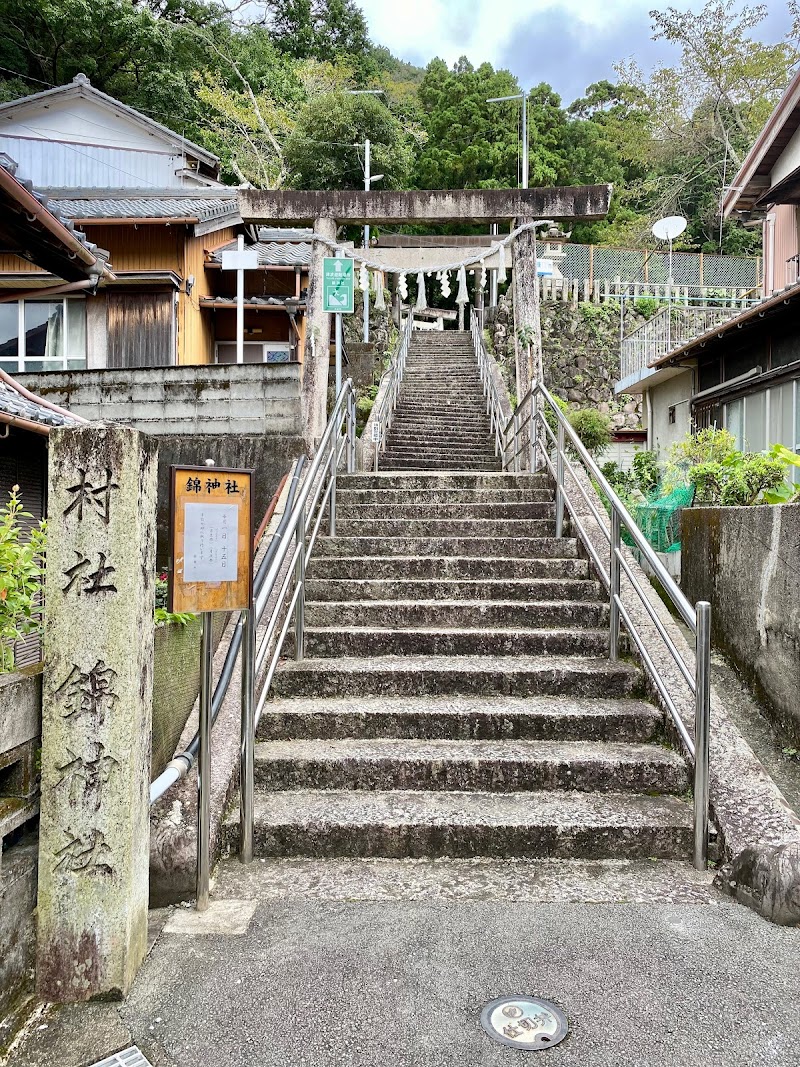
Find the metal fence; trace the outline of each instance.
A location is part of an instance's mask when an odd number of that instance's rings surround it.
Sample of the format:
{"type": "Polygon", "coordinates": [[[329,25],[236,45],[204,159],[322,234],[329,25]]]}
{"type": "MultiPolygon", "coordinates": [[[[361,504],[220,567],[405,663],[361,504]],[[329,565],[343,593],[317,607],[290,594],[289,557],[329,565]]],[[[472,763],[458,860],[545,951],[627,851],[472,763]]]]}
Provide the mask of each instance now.
{"type": "Polygon", "coordinates": [[[620,380],[639,373],[659,359],[708,331],[734,317],[758,301],[745,299],[740,301],[690,306],[672,304],[659,309],[654,316],[621,339],[620,356],[620,380]]]}
{"type": "MultiPolygon", "coordinates": [[[[638,284],[645,286],[662,286],[670,284],[670,257],[668,252],[645,249],[634,249],[575,244],[544,243],[538,252],[541,258],[552,260],[553,268],[552,280],[587,283],[592,290],[596,281],[608,281],[611,286],[638,284]]],[[[761,285],[761,257],[739,257],[699,253],[675,252],[672,256],[672,286],[693,289],[753,290],[761,285]]]]}

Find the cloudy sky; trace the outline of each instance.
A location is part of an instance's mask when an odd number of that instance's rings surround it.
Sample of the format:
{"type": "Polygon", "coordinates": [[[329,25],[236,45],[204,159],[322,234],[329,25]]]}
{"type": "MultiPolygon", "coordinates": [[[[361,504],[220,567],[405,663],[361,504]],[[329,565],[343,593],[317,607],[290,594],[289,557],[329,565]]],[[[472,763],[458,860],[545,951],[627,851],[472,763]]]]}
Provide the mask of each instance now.
{"type": "MultiPolygon", "coordinates": [[[[660,61],[670,62],[674,57],[668,45],[651,42],[648,10],[657,4],[649,0],[451,0],[357,0],[367,16],[371,38],[405,60],[424,65],[437,54],[451,64],[463,54],[476,64],[485,60],[514,72],[523,84],[550,83],[567,103],[582,95],[587,85],[604,77],[613,77],[612,64],[619,59],[634,57],[645,70],[660,61]]],[[[763,40],[777,40],[790,25],[785,3],[768,0],[769,16],[759,29],[763,40]]],[[[699,9],[704,5],[696,0],[672,0],[673,7],[699,9]]]]}

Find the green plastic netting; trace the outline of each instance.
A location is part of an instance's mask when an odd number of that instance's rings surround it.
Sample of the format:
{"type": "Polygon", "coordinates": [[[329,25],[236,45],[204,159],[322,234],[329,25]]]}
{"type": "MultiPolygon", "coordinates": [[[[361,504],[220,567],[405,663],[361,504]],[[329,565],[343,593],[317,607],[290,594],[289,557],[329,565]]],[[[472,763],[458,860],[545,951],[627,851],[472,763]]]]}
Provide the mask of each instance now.
{"type": "MultiPolygon", "coordinates": [[[[659,552],[672,552],[680,549],[680,511],[685,507],[691,506],[696,491],[693,485],[676,488],[666,495],[654,497],[646,503],[635,505],[630,508],[632,516],[652,547],[659,552]]],[[[626,531],[622,530],[623,539],[627,545],[632,545],[632,541],[626,531]]]]}

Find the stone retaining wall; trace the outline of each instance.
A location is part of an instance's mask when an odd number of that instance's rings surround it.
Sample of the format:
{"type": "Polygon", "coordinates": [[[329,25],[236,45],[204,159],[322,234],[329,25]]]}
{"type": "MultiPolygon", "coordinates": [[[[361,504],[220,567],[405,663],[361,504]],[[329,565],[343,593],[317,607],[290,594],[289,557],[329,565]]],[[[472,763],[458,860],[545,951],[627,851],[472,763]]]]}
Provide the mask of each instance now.
{"type": "Polygon", "coordinates": [[[685,509],[682,518],[682,585],[691,602],[704,598],[712,603],[713,641],[728,654],[757,693],[769,715],[795,745],[800,745],[800,542],[800,504],[775,506],[685,509]]]}

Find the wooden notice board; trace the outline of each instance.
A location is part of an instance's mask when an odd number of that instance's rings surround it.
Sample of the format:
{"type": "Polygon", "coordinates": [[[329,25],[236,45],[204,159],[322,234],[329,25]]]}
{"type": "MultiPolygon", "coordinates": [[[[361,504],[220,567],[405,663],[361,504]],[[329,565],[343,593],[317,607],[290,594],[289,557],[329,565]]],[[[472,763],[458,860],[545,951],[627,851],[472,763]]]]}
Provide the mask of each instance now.
{"type": "Polygon", "coordinates": [[[215,467],[171,466],[171,487],[170,537],[172,566],[169,584],[170,611],[199,613],[250,608],[253,577],[252,494],[252,471],[215,467]]]}

